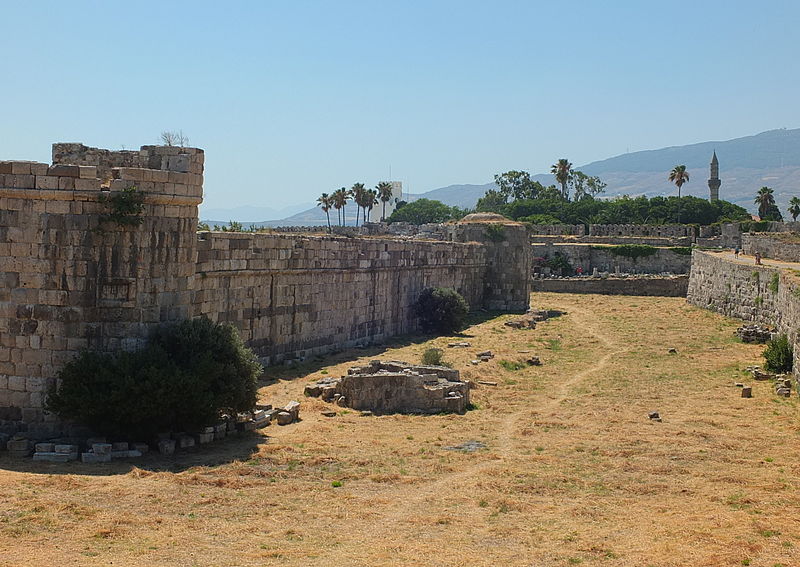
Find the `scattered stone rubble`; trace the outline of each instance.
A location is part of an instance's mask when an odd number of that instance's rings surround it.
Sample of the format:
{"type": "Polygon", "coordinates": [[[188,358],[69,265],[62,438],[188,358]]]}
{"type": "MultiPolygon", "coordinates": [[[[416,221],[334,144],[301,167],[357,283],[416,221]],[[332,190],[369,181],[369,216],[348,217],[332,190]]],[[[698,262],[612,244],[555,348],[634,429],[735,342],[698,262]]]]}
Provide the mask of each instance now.
{"type": "MultiPolygon", "coordinates": [[[[87,439],[71,438],[57,439],[33,444],[31,440],[20,434],[11,437],[0,434],[0,447],[5,446],[10,456],[20,458],[29,457],[33,450],[33,460],[64,463],[65,462],[80,460],[84,463],[105,463],[113,460],[140,457],[149,451],[151,447],[147,443],[141,442],[130,443],[122,441],[110,442],[104,437],[91,437],[87,439]]],[[[292,400],[283,408],[274,408],[270,405],[259,405],[255,411],[241,413],[233,417],[226,417],[219,423],[192,434],[182,432],[161,434],[153,445],[161,455],[169,456],[175,453],[176,449],[185,449],[217,440],[221,440],[237,433],[253,431],[268,426],[273,420],[279,425],[286,425],[299,421],[300,403],[292,400]]]]}
{"type": "Polygon", "coordinates": [[[445,412],[464,413],[469,405],[469,384],[461,380],[458,370],[440,366],[411,365],[405,362],[372,360],[367,366],[349,368],[347,375],[340,378],[327,377],[306,386],[305,395],[317,397],[340,406],[379,414],[392,413],[414,413],[429,414],[445,412]]]}
{"type": "Polygon", "coordinates": [[[735,335],[739,337],[744,343],[753,343],[762,344],[767,342],[772,338],[774,331],[768,327],[755,324],[751,324],[741,326],[735,331],[735,335]]]}
{"type": "MultiPolygon", "coordinates": [[[[765,371],[758,366],[749,366],[745,369],[750,373],[754,380],[759,381],[774,380],[774,390],[776,395],[784,397],[790,397],[792,390],[792,377],[786,374],[776,374],[765,371]]],[[[746,387],[749,391],[747,396],[743,391],[742,397],[752,397],[752,390],[746,387]]]]}
{"type": "Polygon", "coordinates": [[[746,366],[746,371],[750,372],[754,380],[759,381],[764,381],[774,379],[776,378],[776,375],[763,370],[758,366],[746,366]]]}

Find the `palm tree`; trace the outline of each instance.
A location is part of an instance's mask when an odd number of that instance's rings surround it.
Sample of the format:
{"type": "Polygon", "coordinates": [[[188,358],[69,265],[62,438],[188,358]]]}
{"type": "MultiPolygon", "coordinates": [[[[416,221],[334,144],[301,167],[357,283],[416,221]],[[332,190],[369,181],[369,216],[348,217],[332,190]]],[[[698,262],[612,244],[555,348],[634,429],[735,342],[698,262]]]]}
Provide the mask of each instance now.
{"type": "Polygon", "coordinates": [[[563,158],[551,166],[551,173],[555,175],[556,180],[561,186],[561,193],[565,200],[569,199],[567,184],[573,179],[572,164],[567,159],[563,158]]]}
{"type": "Polygon", "coordinates": [[[371,212],[374,206],[374,205],[378,204],[378,192],[374,189],[370,189],[365,192],[365,219],[371,219],[371,212]]]}
{"type": "Polygon", "coordinates": [[[333,200],[333,205],[339,213],[339,222],[340,226],[344,226],[346,223],[345,207],[349,196],[349,192],[344,186],[334,192],[332,196],[333,200]]]}
{"type": "Polygon", "coordinates": [[[365,195],[366,191],[365,187],[363,183],[355,183],[351,189],[350,192],[356,205],[357,209],[356,226],[358,226],[359,208],[364,208],[365,195]]]}
{"type": "Polygon", "coordinates": [[[327,219],[328,231],[331,232],[331,227],[330,222],[329,211],[332,205],[332,201],[331,196],[327,193],[323,193],[317,200],[318,206],[320,206],[325,213],[327,219]]]}
{"type": "Polygon", "coordinates": [[[788,211],[792,216],[793,221],[797,220],[798,215],[800,215],[800,198],[796,197],[790,198],[788,211]]]}
{"type": "Polygon", "coordinates": [[[383,181],[385,182],[381,182],[376,186],[378,197],[382,203],[383,210],[382,214],[381,221],[385,221],[385,211],[386,203],[391,200],[392,196],[392,183],[383,181]]]}
{"type": "Polygon", "coordinates": [[[763,221],[770,214],[771,210],[775,208],[773,189],[766,186],[761,187],[753,203],[758,204],[758,212],[759,216],[763,221]]]}
{"type": "Polygon", "coordinates": [[[671,171],[668,177],[668,180],[676,185],[678,189],[678,216],[677,221],[680,225],[681,204],[680,201],[682,185],[690,179],[685,165],[676,165],[671,171]]]}

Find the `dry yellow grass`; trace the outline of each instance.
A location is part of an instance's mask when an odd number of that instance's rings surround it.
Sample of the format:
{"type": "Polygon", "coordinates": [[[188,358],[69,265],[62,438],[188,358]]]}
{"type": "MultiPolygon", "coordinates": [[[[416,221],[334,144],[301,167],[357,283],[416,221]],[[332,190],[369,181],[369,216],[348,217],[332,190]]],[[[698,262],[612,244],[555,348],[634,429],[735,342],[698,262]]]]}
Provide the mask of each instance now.
{"type": "MultiPolygon", "coordinates": [[[[759,360],[760,347],[736,343],[731,335],[738,323],[686,305],[681,299],[554,295],[536,294],[533,305],[565,309],[568,315],[540,324],[536,330],[514,330],[501,325],[507,316],[480,323],[467,331],[472,349],[445,349],[446,358],[468,378],[498,381],[498,387],[482,387],[472,393],[479,408],[464,415],[360,417],[355,411],[324,419],[319,412],[331,407],[319,400],[303,400],[302,422],[200,450],[172,462],[153,457],[136,465],[64,466],[0,459],[0,565],[421,565],[800,566],[800,450],[797,399],[776,399],[767,383],[754,383],[754,399],[741,399],[734,382],[746,380],[740,369],[759,360]],[[544,366],[508,371],[498,361],[522,361],[530,354],[540,355],[544,366]],[[443,449],[469,439],[484,442],[488,448],[472,454],[443,449]],[[468,364],[475,351],[492,348],[498,357],[477,367],[468,364]],[[650,422],[647,412],[661,411],[663,423],[650,422]]],[[[451,338],[441,338],[425,343],[396,343],[379,352],[349,351],[326,359],[327,365],[269,371],[279,379],[260,390],[264,400],[279,403],[301,397],[304,384],[326,372],[335,376],[359,360],[380,357],[417,361],[425,347],[445,345],[451,338]]]]}

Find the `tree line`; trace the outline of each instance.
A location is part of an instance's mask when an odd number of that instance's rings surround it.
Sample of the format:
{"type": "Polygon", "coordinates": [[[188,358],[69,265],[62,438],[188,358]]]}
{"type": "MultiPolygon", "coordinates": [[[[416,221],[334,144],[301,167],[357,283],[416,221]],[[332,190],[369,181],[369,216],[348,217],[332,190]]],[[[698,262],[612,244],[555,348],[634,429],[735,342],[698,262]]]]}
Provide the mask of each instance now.
{"type": "Polygon", "coordinates": [[[346,205],[352,199],[356,206],[356,215],[355,226],[359,226],[359,214],[363,211],[362,223],[366,221],[375,205],[382,203],[382,213],[381,220],[385,220],[385,213],[386,203],[390,201],[392,196],[392,186],[390,182],[383,181],[378,183],[374,189],[367,189],[363,183],[355,183],[350,190],[343,187],[329,194],[324,192],[317,200],[317,205],[325,212],[329,231],[331,227],[329,210],[333,209],[337,212],[339,226],[346,226],[346,205]]]}

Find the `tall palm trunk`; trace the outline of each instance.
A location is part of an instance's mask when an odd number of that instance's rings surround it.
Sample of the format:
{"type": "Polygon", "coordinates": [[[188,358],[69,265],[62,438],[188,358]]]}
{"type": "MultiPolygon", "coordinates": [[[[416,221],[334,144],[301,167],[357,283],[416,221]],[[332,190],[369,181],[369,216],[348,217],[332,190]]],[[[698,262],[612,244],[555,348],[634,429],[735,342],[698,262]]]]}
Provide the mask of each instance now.
{"type": "Polygon", "coordinates": [[[382,201],[382,216],[381,220],[384,221],[385,221],[385,211],[386,201],[382,201]]]}
{"type": "Polygon", "coordinates": [[[330,219],[329,210],[325,210],[326,214],[328,230],[329,234],[331,231],[331,226],[330,219]]]}

